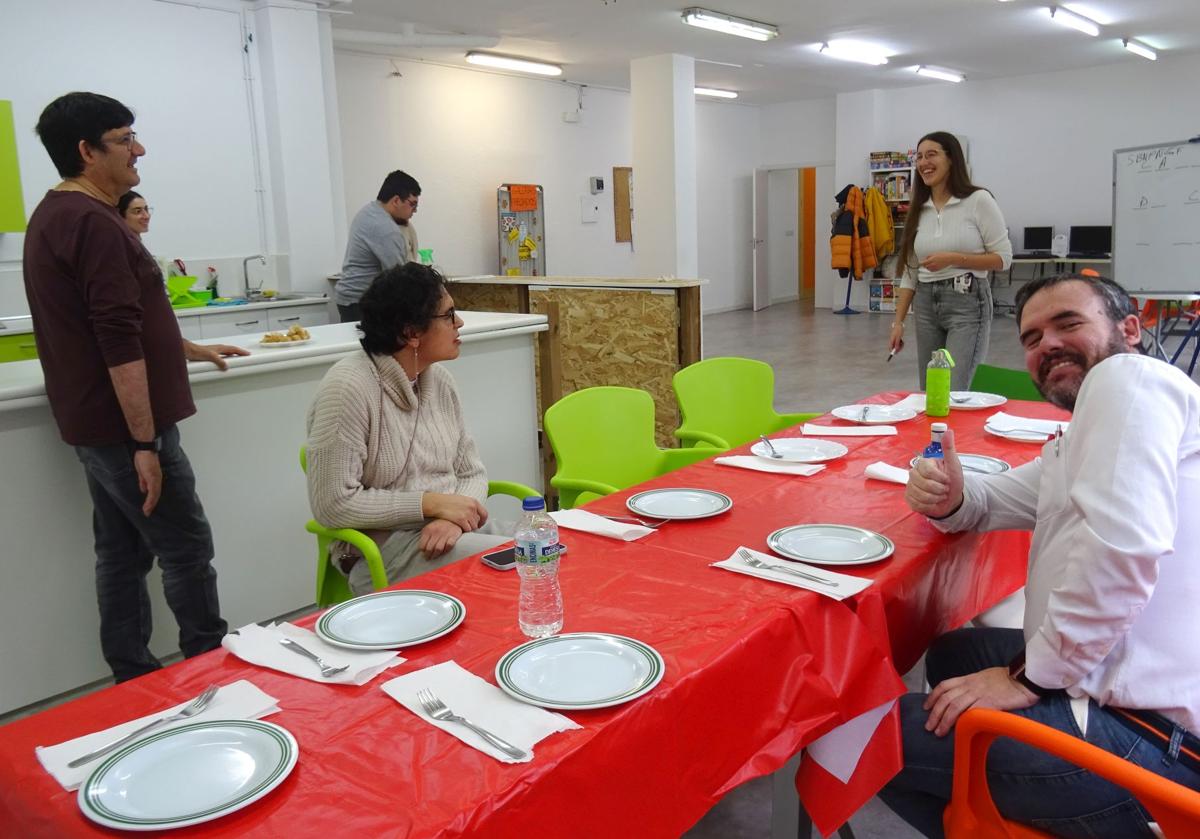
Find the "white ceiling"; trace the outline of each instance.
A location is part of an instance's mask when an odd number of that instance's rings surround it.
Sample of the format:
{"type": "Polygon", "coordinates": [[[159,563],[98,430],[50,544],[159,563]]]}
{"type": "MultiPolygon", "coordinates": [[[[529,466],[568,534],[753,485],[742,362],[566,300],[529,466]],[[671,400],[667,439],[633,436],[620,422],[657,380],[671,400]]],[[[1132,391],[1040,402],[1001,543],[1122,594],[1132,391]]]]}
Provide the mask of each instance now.
{"type": "MultiPolygon", "coordinates": [[[[973,80],[1145,61],[1121,48],[1120,37],[1134,37],[1158,49],[1161,57],[1200,50],[1200,0],[1089,0],[1064,4],[1102,24],[1100,37],[1091,37],[1049,21],[1046,3],[1017,0],[713,0],[704,7],[778,25],[780,36],[766,44],[686,26],[679,17],[689,0],[426,0],[338,0],[352,14],[334,14],[334,28],[399,34],[408,23],[419,33],[456,33],[500,39],[493,51],[563,64],[565,81],[628,90],[630,59],[671,52],[695,56],[697,85],[739,90],[742,102],[762,104],[832,96],[840,92],[946,82],[922,79],[911,72],[918,63],[956,69],[973,80]],[[888,65],[877,67],[848,63],[816,54],[819,43],[835,39],[855,39],[883,46],[892,55],[888,65]],[[729,62],[741,68],[707,62],[729,62]]],[[[463,48],[354,46],[358,50],[466,67],[463,48]]]]}

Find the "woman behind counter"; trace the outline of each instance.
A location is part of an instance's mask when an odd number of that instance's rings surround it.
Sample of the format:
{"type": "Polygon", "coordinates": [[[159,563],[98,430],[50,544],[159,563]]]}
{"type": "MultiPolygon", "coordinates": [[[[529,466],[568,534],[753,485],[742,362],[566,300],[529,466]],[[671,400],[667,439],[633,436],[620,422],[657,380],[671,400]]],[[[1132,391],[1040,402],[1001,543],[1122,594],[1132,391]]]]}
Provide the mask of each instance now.
{"type": "Polygon", "coordinates": [[[127,225],[139,238],[148,232],[152,211],[143,196],[131,189],[120,197],[117,204],[117,209],[127,225]]]}
{"type": "MultiPolygon", "coordinates": [[[[308,416],[307,467],[309,498],[315,520],[327,527],[361,529],[379,544],[389,585],[508,541],[508,537],[479,532],[486,521],[487,476],[473,441],[466,428],[452,375],[437,363],[459,357],[459,320],[441,274],[427,266],[410,263],[384,271],[369,287],[360,301],[362,350],[337,362],[322,379],[308,416]]],[[[350,588],[357,595],[373,591],[369,570],[355,549],[337,541],[330,547],[334,565],[347,575],[350,588]]]]}
{"type": "Polygon", "coordinates": [[[899,251],[897,275],[901,280],[889,343],[893,353],[904,347],[904,321],[915,295],[917,355],[920,389],[925,390],[926,366],[934,350],[945,346],[956,362],[951,379],[952,390],[967,390],[977,366],[984,361],[988,350],[993,304],[988,272],[1006,269],[1011,264],[1012,250],[1003,216],[991,192],[972,183],[959,139],[949,132],[937,131],[920,138],[915,163],[918,175],[913,185],[911,207],[899,251]]]}

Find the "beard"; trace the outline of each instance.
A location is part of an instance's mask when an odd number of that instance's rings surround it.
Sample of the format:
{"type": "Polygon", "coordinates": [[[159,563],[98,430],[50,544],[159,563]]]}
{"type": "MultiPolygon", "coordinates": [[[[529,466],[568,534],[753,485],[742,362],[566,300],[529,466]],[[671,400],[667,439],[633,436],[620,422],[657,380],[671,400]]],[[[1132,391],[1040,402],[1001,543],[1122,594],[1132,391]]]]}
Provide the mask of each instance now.
{"type": "Polygon", "coordinates": [[[1089,358],[1077,351],[1065,349],[1042,358],[1034,383],[1039,392],[1053,405],[1073,412],[1080,388],[1088,372],[1102,361],[1116,354],[1131,351],[1126,343],[1120,330],[1114,327],[1108,342],[1096,356],[1089,358]],[[1075,363],[1079,369],[1079,373],[1052,383],[1046,383],[1046,379],[1053,365],[1065,360],[1075,363]]]}

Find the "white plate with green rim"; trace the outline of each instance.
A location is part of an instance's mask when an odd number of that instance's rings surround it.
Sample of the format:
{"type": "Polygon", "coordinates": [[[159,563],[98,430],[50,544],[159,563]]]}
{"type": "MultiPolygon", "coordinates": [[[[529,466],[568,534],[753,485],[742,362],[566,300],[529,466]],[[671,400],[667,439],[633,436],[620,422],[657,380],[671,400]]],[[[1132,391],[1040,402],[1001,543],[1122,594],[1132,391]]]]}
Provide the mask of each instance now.
{"type": "MultiPolygon", "coordinates": [[[[968,471],[987,474],[998,474],[1011,470],[1011,465],[1005,461],[998,458],[975,454],[959,453],[958,458],[963,468],[968,471]]],[[[910,466],[915,467],[921,456],[917,455],[911,460],[910,466]]]]}
{"type": "Polygon", "coordinates": [[[828,461],[844,456],[848,451],[847,447],[834,441],[814,438],[773,438],[770,442],[780,457],[776,458],[771,456],[769,447],[761,440],[751,447],[751,453],[764,459],[787,462],[816,463],[828,461]]]}
{"type": "Polygon", "coordinates": [[[336,646],[359,650],[380,650],[395,649],[423,643],[445,635],[461,624],[465,617],[465,606],[457,598],[443,593],[423,590],[399,590],[372,593],[338,604],[321,615],[315,626],[315,632],[322,639],[336,646]]]}
{"type": "Polygon", "coordinates": [[[834,408],[831,412],[833,416],[843,420],[866,425],[879,424],[890,424],[909,420],[917,417],[917,412],[912,408],[900,405],[858,404],[834,408]]]}
{"type": "Polygon", "coordinates": [[[153,734],[116,752],[99,765],[79,789],[77,800],[82,813],[90,820],[106,827],[132,831],[162,830],[179,828],[214,820],[252,804],[277,788],[296,766],[299,748],[291,733],[276,724],[255,720],[219,720],[194,723],[153,734]]]}
{"type": "Polygon", "coordinates": [[[721,514],[732,508],[734,502],[728,496],[712,490],[680,488],[664,488],[637,493],[627,500],[626,505],[633,513],[651,518],[674,520],[701,519],[721,514]]]}
{"type": "Polygon", "coordinates": [[[881,534],[861,528],[846,525],[830,524],[805,524],[782,528],[770,534],[766,541],[772,551],[786,558],[821,565],[856,565],[872,563],[886,558],[894,553],[895,547],[891,540],[881,534]]]}
{"type": "Polygon", "coordinates": [[[953,409],[964,410],[978,410],[995,407],[1005,404],[1008,400],[1005,396],[983,392],[965,391],[951,391],[949,407],[953,409]]]}
{"type": "Polygon", "coordinates": [[[496,665],[496,680],[501,689],[517,700],[549,709],[578,710],[604,708],[624,703],[643,695],[655,687],[664,675],[665,665],[661,655],[650,646],[631,638],[607,633],[569,633],[530,641],[506,653],[496,665]]]}

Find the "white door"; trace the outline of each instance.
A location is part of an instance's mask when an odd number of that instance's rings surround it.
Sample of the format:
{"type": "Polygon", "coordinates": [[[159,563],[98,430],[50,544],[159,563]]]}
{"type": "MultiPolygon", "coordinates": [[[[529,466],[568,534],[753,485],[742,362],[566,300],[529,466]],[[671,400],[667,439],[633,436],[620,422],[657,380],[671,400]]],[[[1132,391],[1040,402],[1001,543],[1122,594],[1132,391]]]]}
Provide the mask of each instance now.
{"type": "Polygon", "coordinates": [[[754,173],[752,192],[753,215],[752,222],[753,237],[752,242],[753,288],[752,309],[757,311],[770,305],[770,284],[767,261],[767,213],[768,171],[764,169],[756,169],[754,173]]]}

